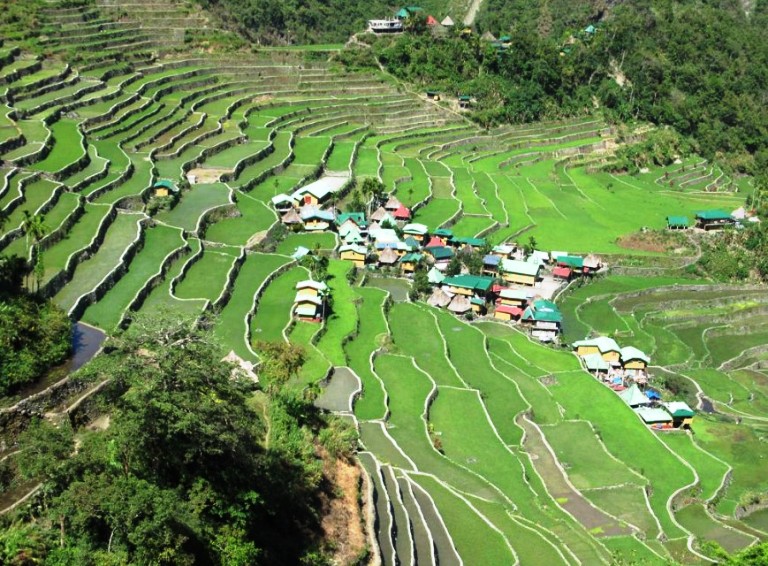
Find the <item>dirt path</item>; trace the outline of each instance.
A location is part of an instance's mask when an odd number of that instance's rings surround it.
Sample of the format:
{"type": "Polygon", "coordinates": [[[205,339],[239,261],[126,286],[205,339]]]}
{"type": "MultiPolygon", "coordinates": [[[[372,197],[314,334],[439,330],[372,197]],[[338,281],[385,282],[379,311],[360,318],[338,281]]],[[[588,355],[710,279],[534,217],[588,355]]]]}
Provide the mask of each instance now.
{"type": "Polygon", "coordinates": [[[473,0],[466,15],[464,19],[464,25],[471,26],[474,22],[477,13],[482,3],[482,0],[473,0]]]}

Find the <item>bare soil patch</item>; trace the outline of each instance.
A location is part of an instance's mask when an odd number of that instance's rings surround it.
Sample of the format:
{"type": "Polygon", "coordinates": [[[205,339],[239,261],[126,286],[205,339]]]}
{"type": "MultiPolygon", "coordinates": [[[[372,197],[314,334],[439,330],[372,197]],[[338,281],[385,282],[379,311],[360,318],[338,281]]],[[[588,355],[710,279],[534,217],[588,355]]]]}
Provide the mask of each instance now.
{"type": "Polygon", "coordinates": [[[211,183],[218,182],[221,176],[226,173],[232,173],[231,169],[196,168],[189,171],[187,175],[195,175],[197,183],[211,183]]]}

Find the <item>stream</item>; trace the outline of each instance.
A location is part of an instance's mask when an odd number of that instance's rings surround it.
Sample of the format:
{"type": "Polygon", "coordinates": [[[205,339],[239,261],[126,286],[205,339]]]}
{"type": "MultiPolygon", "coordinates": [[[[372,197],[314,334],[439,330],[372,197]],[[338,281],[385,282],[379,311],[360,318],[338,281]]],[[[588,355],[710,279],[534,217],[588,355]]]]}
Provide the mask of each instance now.
{"type": "Polygon", "coordinates": [[[36,381],[20,389],[10,396],[0,399],[0,407],[9,407],[28,397],[39,393],[77,370],[94,357],[99,350],[106,337],[103,331],[80,322],[76,322],[73,327],[73,335],[72,354],[69,359],[61,364],[50,369],[36,381]]]}

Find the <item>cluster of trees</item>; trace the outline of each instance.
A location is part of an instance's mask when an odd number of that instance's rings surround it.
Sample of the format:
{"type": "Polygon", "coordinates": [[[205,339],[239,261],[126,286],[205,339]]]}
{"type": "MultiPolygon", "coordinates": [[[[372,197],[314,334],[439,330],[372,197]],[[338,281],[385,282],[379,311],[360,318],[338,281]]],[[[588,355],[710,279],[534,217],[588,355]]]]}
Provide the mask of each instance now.
{"type": "Polygon", "coordinates": [[[137,318],[129,332],[110,340],[108,350],[84,368],[89,379],[111,379],[104,402],[111,419],[103,431],[72,430],[68,421],[58,425],[36,420],[20,437],[17,464],[23,476],[44,482],[32,505],[0,521],[0,563],[104,565],[143,564],[327,564],[317,503],[333,486],[324,475],[320,447],[333,458],[350,456],[354,447],[355,431],[316,412],[306,391],[284,386],[303,364],[303,351],[288,344],[260,345],[265,360],[259,371],[264,390],[255,394],[256,384],[221,362],[220,348],[207,332],[184,320],[137,318]]]}
{"type": "Polygon", "coordinates": [[[739,230],[729,230],[714,238],[708,239],[702,242],[702,255],[694,268],[719,281],[742,281],[750,279],[761,281],[768,281],[768,227],[764,223],[756,224],[749,224],[746,228],[739,230]]]}
{"type": "MultiPolygon", "coordinates": [[[[49,368],[63,361],[70,354],[72,342],[72,330],[71,323],[65,312],[36,294],[27,291],[31,286],[30,276],[34,276],[38,289],[43,273],[43,253],[39,244],[47,229],[40,216],[26,213],[22,226],[28,244],[32,247],[34,259],[32,274],[25,260],[17,256],[0,256],[0,395],[6,395],[37,379],[49,368]]],[[[4,224],[0,218],[0,228],[4,224]]]]}
{"type": "Polygon", "coordinates": [[[365,30],[367,19],[385,17],[393,13],[391,7],[382,0],[198,0],[203,7],[210,9],[224,20],[251,40],[261,44],[326,43],[344,42],[354,33],[365,30]]]}

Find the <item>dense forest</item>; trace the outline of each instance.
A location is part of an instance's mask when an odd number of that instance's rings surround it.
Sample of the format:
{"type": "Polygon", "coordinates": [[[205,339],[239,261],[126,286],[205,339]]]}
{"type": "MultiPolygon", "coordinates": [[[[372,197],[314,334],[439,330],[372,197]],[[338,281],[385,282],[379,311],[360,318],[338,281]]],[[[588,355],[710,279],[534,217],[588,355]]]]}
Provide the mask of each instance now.
{"type": "Polygon", "coordinates": [[[68,420],[57,424],[35,420],[21,436],[16,464],[22,477],[44,482],[33,503],[14,517],[3,516],[0,535],[0,564],[112,565],[133,564],[327,564],[330,554],[320,524],[328,500],[336,496],[332,464],[351,456],[356,437],[354,431],[336,419],[319,414],[311,404],[312,395],[298,388],[284,386],[302,364],[302,349],[285,344],[260,345],[266,359],[260,370],[263,388],[228,364],[221,364],[219,347],[208,332],[190,323],[168,317],[138,318],[127,332],[110,340],[104,353],[82,369],[76,378],[97,382],[109,378],[109,385],[95,406],[108,416],[107,427],[73,428],[68,420]]]}

